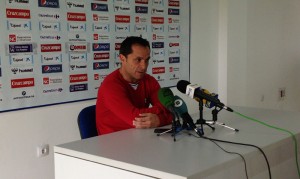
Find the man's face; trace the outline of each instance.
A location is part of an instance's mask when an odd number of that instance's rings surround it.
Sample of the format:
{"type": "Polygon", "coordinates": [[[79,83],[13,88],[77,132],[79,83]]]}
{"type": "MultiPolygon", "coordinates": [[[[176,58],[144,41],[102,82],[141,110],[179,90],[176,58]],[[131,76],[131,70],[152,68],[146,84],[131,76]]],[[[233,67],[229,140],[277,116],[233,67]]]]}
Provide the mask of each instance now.
{"type": "Polygon", "coordinates": [[[149,62],[150,56],[150,50],[148,47],[144,47],[139,45],[133,45],[132,48],[132,53],[128,55],[127,54],[127,58],[123,55],[120,54],[120,59],[122,63],[122,65],[120,71],[124,79],[129,82],[134,83],[135,83],[142,79],[146,73],[149,62]]]}

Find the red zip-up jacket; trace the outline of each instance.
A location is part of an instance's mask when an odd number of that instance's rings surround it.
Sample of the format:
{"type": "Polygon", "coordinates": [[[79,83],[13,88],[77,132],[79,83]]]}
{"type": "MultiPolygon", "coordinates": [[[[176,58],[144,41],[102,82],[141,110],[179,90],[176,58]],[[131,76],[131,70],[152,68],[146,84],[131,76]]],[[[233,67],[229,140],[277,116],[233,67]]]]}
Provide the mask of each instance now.
{"type": "Polygon", "coordinates": [[[132,121],[142,113],[153,113],[158,115],[160,122],[160,126],[166,125],[172,123],[172,114],[159,102],[158,95],[158,91],[160,87],[159,83],[157,82],[155,78],[147,74],[139,81],[138,86],[136,90],[126,81],[123,78],[118,69],[117,69],[105,78],[99,89],[98,94],[96,106],[96,122],[98,134],[106,134],[135,127],[132,121]]]}

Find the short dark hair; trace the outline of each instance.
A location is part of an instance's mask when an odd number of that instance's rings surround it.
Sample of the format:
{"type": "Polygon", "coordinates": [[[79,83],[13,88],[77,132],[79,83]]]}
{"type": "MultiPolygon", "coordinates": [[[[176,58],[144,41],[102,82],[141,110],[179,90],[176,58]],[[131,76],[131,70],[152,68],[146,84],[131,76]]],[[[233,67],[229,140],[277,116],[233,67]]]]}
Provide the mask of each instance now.
{"type": "Polygon", "coordinates": [[[144,47],[148,47],[150,50],[150,46],[149,41],[141,37],[135,36],[130,36],[126,38],[121,44],[120,48],[119,53],[125,56],[126,58],[127,56],[127,55],[132,53],[132,46],[135,45],[139,45],[144,47]]]}

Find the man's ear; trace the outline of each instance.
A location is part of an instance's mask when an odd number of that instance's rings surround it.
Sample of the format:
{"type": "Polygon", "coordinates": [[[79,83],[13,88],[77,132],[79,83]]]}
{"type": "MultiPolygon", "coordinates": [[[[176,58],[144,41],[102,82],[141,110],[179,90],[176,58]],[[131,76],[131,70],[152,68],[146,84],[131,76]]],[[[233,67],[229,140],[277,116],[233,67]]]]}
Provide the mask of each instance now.
{"type": "Polygon", "coordinates": [[[120,54],[119,57],[121,62],[125,62],[126,58],[123,54],[120,54]]]}

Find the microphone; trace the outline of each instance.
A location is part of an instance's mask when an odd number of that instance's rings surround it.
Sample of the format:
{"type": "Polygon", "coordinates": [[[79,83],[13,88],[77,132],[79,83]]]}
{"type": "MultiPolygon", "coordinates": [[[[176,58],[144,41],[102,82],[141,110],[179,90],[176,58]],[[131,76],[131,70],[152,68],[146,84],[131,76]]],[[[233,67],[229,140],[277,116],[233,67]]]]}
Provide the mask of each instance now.
{"type": "Polygon", "coordinates": [[[174,95],[172,91],[168,88],[164,87],[165,88],[160,88],[158,92],[158,98],[161,104],[165,107],[173,114],[173,118],[175,118],[175,116],[178,120],[179,118],[178,114],[174,111],[174,95]]]}
{"type": "Polygon", "coordinates": [[[165,107],[171,112],[173,117],[172,130],[173,132],[177,132],[177,127],[181,125],[179,121],[179,117],[177,113],[174,109],[174,95],[172,91],[168,88],[164,87],[165,88],[160,88],[158,92],[158,98],[161,104],[165,107]],[[175,119],[178,119],[176,122],[175,119]]]}
{"type": "Polygon", "coordinates": [[[194,99],[199,100],[206,99],[206,100],[214,103],[215,105],[216,106],[222,109],[226,109],[228,111],[232,112],[234,111],[230,108],[226,106],[222,103],[221,104],[220,100],[214,97],[209,94],[206,93],[196,85],[191,85],[190,82],[183,80],[179,80],[177,84],[177,89],[181,92],[185,94],[194,99]]]}
{"type": "MultiPolygon", "coordinates": [[[[205,99],[202,100],[202,101],[205,106],[205,107],[210,108],[212,108],[216,106],[215,103],[212,102],[205,99]]],[[[212,93],[210,93],[207,89],[203,89],[203,92],[217,99],[218,101],[219,99],[218,98],[218,94],[212,93]]]]}
{"type": "Polygon", "coordinates": [[[158,92],[158,98],[161,104],[170,110],[170,108],[173,108],[174,104],[174,95],[172,91],[168,88],[164,87],[165,88],[160,88],[158,92]]]}
{"type": "Polygon", "coordinates": [[[186,104],[181,98],[176,95],[174,97],[175,101],[174,99],[174,109],[181,117],[189,126],[191,128],[200,136],[202,136],[202,133],[199,131],[194,123],[193,119],[191,117],[188,113],[187,105],[186,104]]]}

